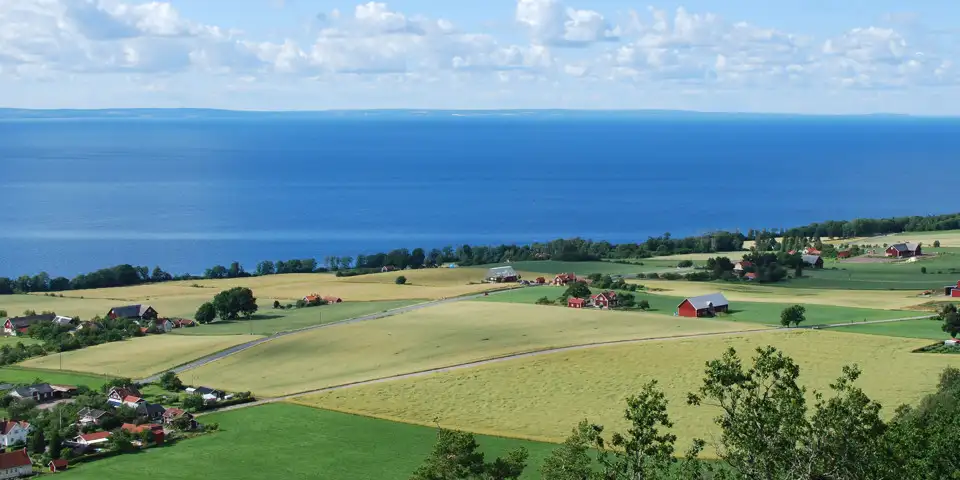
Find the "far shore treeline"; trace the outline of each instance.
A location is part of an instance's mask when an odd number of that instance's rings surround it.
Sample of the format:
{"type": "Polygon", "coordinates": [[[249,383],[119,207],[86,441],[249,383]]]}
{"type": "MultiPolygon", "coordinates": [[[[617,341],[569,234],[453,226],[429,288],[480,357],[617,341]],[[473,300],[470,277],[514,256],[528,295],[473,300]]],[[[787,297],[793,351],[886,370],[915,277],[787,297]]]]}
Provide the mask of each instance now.
{"type": "Polygon", "coordinates": [[[752,240],[759,242],[778,237],[801,238],[842,238],[863,237],[906,232],[939,231],[960,229],[960,213],[939,215],[821,222],[788,229],[749,230],[745,233],[721,231],[682,238],[672,238],[669,233],[638,243],[614,243],[581,239],[562,239],[526,245],[475,246],[463,245],[458,247],[398,249],[389,252],[351,257],[326,257],[322,264],[313,258],[260,262],[253,272],[248,272],[237,261],[228,266],[217,265],[206,270],[202,276],[189,274],[173,275],[161,269],[125,264],[99,270],[72,278],[52,277],[44,271],[33,276],[24,275],[14,279],[0,276],[0,295],[19,293],[47,292],[116,287],[180,280],[234,278],[293,273],[318,273],[335,271],[340,275],[353,275],[377,272],[388,266],[396,269],[429,267],[452,263],[465,266],[533,260],[581,261],[639,259],[660,256],[693,253],[733,252],[743,250],[744,242],[752,240]]]}

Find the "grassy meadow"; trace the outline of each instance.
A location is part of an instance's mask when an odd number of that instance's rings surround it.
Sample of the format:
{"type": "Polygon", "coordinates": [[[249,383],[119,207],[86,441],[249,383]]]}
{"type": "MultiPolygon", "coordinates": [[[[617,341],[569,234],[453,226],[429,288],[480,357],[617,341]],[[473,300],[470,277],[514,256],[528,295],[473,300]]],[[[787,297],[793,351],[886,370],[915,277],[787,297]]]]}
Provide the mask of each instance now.
{"type": "Polygon", "coordinates": [[[250,319],[240,319],[232,321],[220,321],[191,328],[176,329],[171,333],[179,335],[236,335],[240,334],[267,335],[319,325],[327,324],[361,316],[385,311],[410,305],[419,302],[414,300],[394,300],[396,301],[347,302],[309,308],[285,310],[274,309],[270,306],[261,306],[259,312],[250,319]]]}
{"type": "MultiPolygon", "coordinates": [[[[243,335],[211,336],[191,336],[166,334],[149,336],[104,344],[68,352],[62,353],[62,367],[64,371],[102,374],[118,377],[141,378],[165,371],[193,360],[260,337],[243,335]]],[[[60,354],[52,354],[42,357],[37,357],[18,364],[24,367],[59,371],[61,364],[60,354]]]]}
{"type": "Polygon", "coordinates": [[[802,278],[776,284],[774,286],[792,288],[818,288],[868,290],[909,290],[915,293],[927,290],[942,291],[943,285],[955,285],[960,278],[960,252],[955,250],[939,249],[939,255],[932,257],[924,257],[915,262],[893,262],[859,263],[856,259],[852,261],[827,260],[823,270],[806,269],[802,278]]]}
{"type": "MultiPolygon", "coordinates": [[[[396,423],[287,404],[275,404],[205,416],[202,421],[220,424],[220,431],[170,446],[148,450],[144,453],[119,456],[77,466],[57,475],[67,480],[76,480],[110,478],[114,480],[171,479],[197,478],[200,472],[208,472],[212,478],[229,478],[233,480],[259,480],[263,478],[361,480],[406,480],[432,449],[436,436],[435,428],[396,423]]],[[[519,440],[480,436],[477,440],[489,460],[521,445],[531,456],[523,479],[539,479],[538,467],[556,445],[519,440]]]]}
{"type": "Polygon", "coordinates": [[[46,383],[66,385],[85,385],[93,389],[98,388],[108,381],[108,377],[68,372],[63,372],[44,370],[34,370],[25,368],[13,367],[4,367],[0,369],[0,383],[23,384],[34,383],[38,380],[46,383]]]}
{"type": "MultiPolygon", "coordinates": [[[[918,316],[922,312],[899,311],[857,308],[815,304],[805,304],[807,311],[805,325],[817,325],[891,319],[918,316]]],[[[792,303],[758,302],[737,301],[728,296],[731,303],[731,314],[721,315],[716,319],[731,322],[745,322],[769,325],[778,325],[781,311],[792,303]]],[[[566,288],[542,286],[516,290],[474,300],[478,302],[533,304],[541,297],[546,296],[551,299],[558,298],[566,288]]],[[[686,297],[636,292],[637,301],[646,300],[650,303],[651,308],[649,312],[662,315],[673,315],[679,305],[686,297]]],[[[566,308],[565,306],[541,308],[566,308]]]]}
{"type": "Polygon", "coordinates": [[[726,332],[763,327],[715,320],[681,319],[652,314],[585,310],[503,303],[460,302],[436,306],[375,321],[336,326],[289,336],[259,345],[183,374],[184,381],[240,391],[252,391],[261,396],[276,396],[458,364],[516,353],[573,345],[618,340],[653,338],[714,332],[726,332]],[[257,369],[256,365],[270,365],[257,369]]]}
{"type": "Polygon", "coordinates": [[[943,322],[935,319],[930,319],[926,320],[915,320],[899,322],[838,327],[830,331],[834,331],[895,337],[923,339],[938,340],[945,340],[950,338],[948,334],[944,333],[942,329],[943,322]]]}
{"type": "Polygon", "coordinates": [[[884,404],[884,415],[890,417],[899,404],[911,403],[933,390],[944,366],[960,366],[960,356],[909,353],[913,349],[927,345],[928,341],[810,330],[780,331],[691,339],[678,339],[562,352],[411,379],[346,389],[298,398],[297,403],[428,425],[436,422],[481,433],[560,442],[583,417],[607,426],[608,431],[623,428],[624,399],[654,379],[665,392],[681,451],[697,436],[710,442],[719,433],[712,422],[716,409],[687,406],[686,395],[700,387],[706,362],[720,357],[728,347],[735,347],[743,358],[751,358],[758,346],[774,345],[795,359],[802,368],[800,381],[812,389],[824,391],[840,374],[843,366],[856,363],[864,370],[859,384],[868,395],[884,404]]]}

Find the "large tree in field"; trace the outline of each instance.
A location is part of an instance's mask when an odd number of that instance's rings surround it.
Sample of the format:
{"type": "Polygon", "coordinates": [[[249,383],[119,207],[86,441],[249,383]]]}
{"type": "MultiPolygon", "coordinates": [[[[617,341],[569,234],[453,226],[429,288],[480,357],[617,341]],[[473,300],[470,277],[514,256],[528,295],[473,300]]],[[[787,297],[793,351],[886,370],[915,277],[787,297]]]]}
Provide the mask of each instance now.
{"type": "Polygon", "coordinates": [[[231,320],[236,319],[241,315],[248,318],[254,314],[258,309],[252,290],[245,287],[236,287],[229,290],[223,291],[216,295],[212,302],[219,318],[226,320],[231,320]]]}
{"type": "Polygon", "coordinates": [[[591,294],[590,289],[585,282],[575,282],[570,284],[563,295],[569,297],[584,298],[589,298],[591,294]]]}
{"type": "Polygon", "coordinates": [[[781,312],[781,318],[780,322],[782,326],[788,327],[792,325],[796,326],[805,321],[805,307],[801,305],[793,305],[786,308],[781,312]]]}
{"type": "Polygon", "coordinates": [[[955,304],[948,304],[942,308],[939,317],[943,322],[942,329],[944,332],[949,334],[955,339],[960,333],[960,315],[955,304]]]}
{"type": "Polygon", "coordinates": [[[195,314],[195,319],[198,323],[203,324],[207,324],[212,322],[215,320],[217,313],[215,306],[212,303],[208,302],[200,306],[195,314]]]}
{"type": "Polygon", "coordinates": [[[486,462],[484,454],[479,451],[479,446],[472,434],[464,432],[441,429],[438,432],[437,441],[432,452],[419,468],[412,474],[411,480],[514,480],[519,478],[525,469],[528,453],[522,448],[508,452],[505,457],[499,457],[491,462],[486,462]]]}

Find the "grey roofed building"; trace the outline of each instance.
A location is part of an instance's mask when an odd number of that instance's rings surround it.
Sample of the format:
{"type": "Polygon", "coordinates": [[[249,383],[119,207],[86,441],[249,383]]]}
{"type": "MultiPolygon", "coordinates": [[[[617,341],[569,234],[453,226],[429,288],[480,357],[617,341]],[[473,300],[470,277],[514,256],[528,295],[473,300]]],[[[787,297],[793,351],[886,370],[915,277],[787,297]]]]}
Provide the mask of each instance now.
{"type": "Polygon", "coordinates": [[[802,260],[805,264],[812,265],[816,265],[821,258],[819,255],[802,255],[802,260]]]}
{"type": "Polygon", "coordinates": [[[125,318],[132,319],[157,318],[157,312],[149,305],[141,305],[131,305],[112,308],[108,313],[107,317],[114,318],[125,318]]]}
{"type": "Polygon", "coordinates": [[[137,414],[152,419],[161,419],[166,410],[162,405],[144,402],[140,403],[136,410],[137,414]]]}
{"type": "Polygon", "coordinates": [[[920,246],[920,244],[911,242],[901,243],[890,245],[890,247],[900,252],[905,252],[909,251],[915,253],[920,246]]]}
{"type": "Polygon", "coordinates": [[[8,395],[18,398],[25,399],[31,398],[37,401],[41,401],[49,399],[54,396],[54,390],[49,384],[43,383],[45,384],[38,384],[17,388],[11,391],[8,395]]]}
{"type": "Polygon", "coordinates": [[[698,310],[728,306],[729,303],[725,296],[721,293],[716,293],[696,297],[692,297],[688,299],[693,307],[698,310]]]}
{"type": "Polygon", "coordinates": [[[491,279],[498,278],[517,277],[518,275],[515,269],[511,266],[503,266],[499,267],[495,267],[488,270],[486,278],[491,279]]]}
{"type": "Polygon", "coordinates": [[[35,324],[40,323],[53,322],[57,316],[54,314],[41,314],[37,315],[33,315],[20,317],[13,317],[8,319],[11,329],[19,329],[29,327],[35,324]]]}

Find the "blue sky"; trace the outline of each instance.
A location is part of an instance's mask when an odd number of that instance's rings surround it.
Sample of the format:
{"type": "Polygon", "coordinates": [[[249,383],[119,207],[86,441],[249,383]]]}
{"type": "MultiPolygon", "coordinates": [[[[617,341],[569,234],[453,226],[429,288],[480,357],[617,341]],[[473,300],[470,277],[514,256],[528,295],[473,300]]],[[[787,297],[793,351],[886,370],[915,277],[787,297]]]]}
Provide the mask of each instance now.
{"type": "Polygon", "coordinates": [[[193,107],[269,110],[367,108],[518,108],[677,109],[719,111],[818,113],[897,113],[953,115],[960,113],[960,3],[944,0],[909,2],[886,0],[698,0],[676,1],[592,0],[399,0],[387,2],[324,0],[4,0],[0,2],[0,106],[28,108],[193,107]]]}

